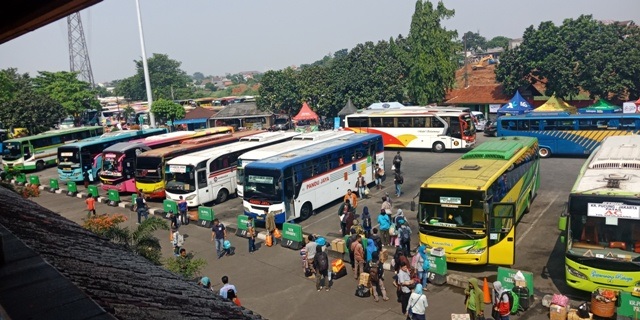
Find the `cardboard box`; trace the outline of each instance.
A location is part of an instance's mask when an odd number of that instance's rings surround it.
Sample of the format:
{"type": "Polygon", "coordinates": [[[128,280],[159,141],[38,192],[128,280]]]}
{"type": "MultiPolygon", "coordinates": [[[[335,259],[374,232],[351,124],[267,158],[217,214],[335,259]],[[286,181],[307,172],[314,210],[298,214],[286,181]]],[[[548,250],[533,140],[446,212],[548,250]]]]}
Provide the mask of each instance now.
{"type": "Polygon", "coordinates": [[[589,313],[591,317],[587,318],[580,318],[577,314],[577,309],[570,309],[568,313],[568,315],[567,319],[570,320],[592,320],[593,318],[593,313],[589,313]]]}
{"type": "Polygon", "coordinates": [[[515,280],[515,286],[522,287],[527,287],[527,285],[526,280],[515,280]]]}
{"type": "Polygon", "coordinates": [[[386,262],[389,256],[388,250],[383,248],[379,256],[379,260],[384,263],[385,262],[386,262]]]}
{"type": "Polygon", "coordinates": [[[341,239],[335,239],[331,241],[331,250],[334,251],[338,251],[338,245],[337,247],[338,241],[341,239]]]}
{"type": "Polygon", "coordinates": [[[359,276],[359,285],[364,285],[365,287],[369,287],[369,273],[362,272],[359,276]]]}
{"type": "Polygon", "coordinates": [[[345,253],[345,241],[342,239],[336,239],[336,246],[335,251],[339,252],[340,253],[345,253]]]}
{"type": "Polygon", "coordinates": [[[558,305],[552,304],[550,307],[550,320],[567,320],[567,316],[568,312],[567,308],[558,305]]]}

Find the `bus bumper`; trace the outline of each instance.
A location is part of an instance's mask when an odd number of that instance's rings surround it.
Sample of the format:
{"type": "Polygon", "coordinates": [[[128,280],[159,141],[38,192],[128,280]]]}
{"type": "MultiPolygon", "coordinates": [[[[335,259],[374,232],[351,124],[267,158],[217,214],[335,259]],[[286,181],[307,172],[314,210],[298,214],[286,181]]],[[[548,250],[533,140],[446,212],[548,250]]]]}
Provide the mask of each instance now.
{"type": "Polygon", "coordinates": [[[592,292],[598,288],[607,288],[629,292],[633,292],[635,287],[640,287],[640,272],[622,272],[610,271],[582,266],[566,258],[565,267],[565,275],[567,284],[571,287],[583,291],[592,292]]]}
{"type": "Polygon", "coordinates": [[[68,181],[72,181],[79,182],[84,180],[81,172],[74,172],[76,173],[70,172],[72,173],[60,172],[59,170],[59,179],[64,182],[68,181]]]}

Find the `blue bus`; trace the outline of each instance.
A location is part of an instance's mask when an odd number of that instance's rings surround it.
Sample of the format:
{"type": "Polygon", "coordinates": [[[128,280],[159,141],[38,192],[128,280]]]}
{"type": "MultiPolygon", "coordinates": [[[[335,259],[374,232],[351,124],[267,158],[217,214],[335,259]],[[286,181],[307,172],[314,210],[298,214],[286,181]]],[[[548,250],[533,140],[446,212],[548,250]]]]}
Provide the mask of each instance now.
{"type": "Polygon", "coordinates": [[[553,155],[588,155],[599,146],[602,140],[609,136],[637,134],[640,129],[640,114],[583,114],[571,115],[565,112],[553,113],[537,113],[533,112],[525,115],[513,116],[504,116],[497,119],[497,136],[527,136],[539,138],[539,156],[544,159],[553,155]]]}
{"type": "Polygon", "coordinates": [[[69,181],[84,181],[83,173],[87,172],[91,181],[96,180],[100,169],[102,168],[102,151],[107,148],[117,143],[130,141],[164,133],[168,131],[164,129],[132,130],[124,130],[106,133],[98,137],[89,138],[82,141],[61,146],[57,150],[57,158],[59,179],[64,182],[69,181]]]}
{"type": "Polygon", "coordinates": [[[274,212],[276,224],[297,219],[301,221],[310,217],[313,211],[344,196],[349,188],[354,189],[359,172],[363,175],[368,183],[375,181],[374,170],[376,163],[384,169],[384,149],[382,136],[378,134],[353,134],[335,139],[249,163],[245,168],[243,205],[245,215],[254,217],[258,220],[265,220],[264,211],[274,212]]]}

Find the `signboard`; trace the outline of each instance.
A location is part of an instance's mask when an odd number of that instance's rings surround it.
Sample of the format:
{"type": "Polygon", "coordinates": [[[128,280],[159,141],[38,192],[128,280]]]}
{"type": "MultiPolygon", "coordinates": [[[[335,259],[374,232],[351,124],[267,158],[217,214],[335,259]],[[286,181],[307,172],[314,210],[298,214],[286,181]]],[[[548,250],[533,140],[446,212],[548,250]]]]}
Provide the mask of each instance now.
{"type": "Polygon", "coordinates": [[[515,286],[515,282],[513,278],[518,271],[520,271],[524,276],[530,294],[533,294],[534,290],[533,279],[533,275],[531,272],[527,272],[519,270],[511,269],[502,267],[498,267],[497,280],[500,281],[504,289],[513,289],[515,286]]]}
{"type": "Polygon", "coordinates": [[[628,292],[620,292],[620,299],[619,306],[617,309],[617,317],[629,317],[629,319],[634,319],[640,312],[640,297],[635,296],[628,292]]]}
{"type": "Polygon", "coordinates": [[[273,184],[273,182],[274,178],[269,176],[261,176],[249,175],[248,178],[248,182],[251,183],[269,184],[273,184]]]}
{"type": "MultiPolygon", "coordinates": [[[[170,211],[175,214],[179,213],[178,212],[177,208],[177,204],[175,201],[167,199],[166,198],[163,202],[163,209],[165,213],[169,213],[170,211]]],[[[169,218],[171,217],[169,216],[168,216],[169,218]]]]}
{"type": "Polygon", "coordinates": [[[186,166],[184,165],[170,165],[169,167],[169,171],[172,173],[186,173],[186,166]]]}
{"type": "Polygon", "coordinates": [[[635,103],[636,102],[630,101],[628,102],[624,102],[622,108],[623,106],[623,113],[638,113],[638,108],[635,103]]]}
{"type": "Polygon", "coordinates": [[[210,228],[211,226],[212,221],[214,217],[214,213],[212,208],[204,206],[199,206],[198,209],[198,225],[205,228],[210,228]]]}
{"type": "Polygon", "coordinates": [[[459,197],[451,197],[441,196],[440,199],[440,203],[453,204],[461,204],[461,198],[459,197]]]}
{"type": "Polygon", "coordinates": [[[73,152],[61,152],[60,156],[63,157],[71,157],[73,156],[73,152]]]}
{"type": "Polygon", "coordinates": [[[489,113],[497,113],[501,106],[500,104],[489,104],[489,113]]]}
{"type": "Polygon", "coordinates": [[[297,224],[289,223],[284,222],[282,228],[282,237],[281,246],[295,250],[301,249],[304,245],[303,235],[301,226],[297,224]]]}
{"type": "Polygon", "coordinates": [[[587,215],[593,217],[613,217],[625,219],[629,219],[640,220],[640,206],[628,205],[622,203],[606,202],[601,203],[588,203],[588,210],[587,215]]]}
{"type": "Polygon", "coordinates": [[[243,238],[248,238],[247,234],[248,228],[247,226],[248,222],[248,216],[242,214],[237,217],[237,223],[236,236],[245,237],[243,238]]]}

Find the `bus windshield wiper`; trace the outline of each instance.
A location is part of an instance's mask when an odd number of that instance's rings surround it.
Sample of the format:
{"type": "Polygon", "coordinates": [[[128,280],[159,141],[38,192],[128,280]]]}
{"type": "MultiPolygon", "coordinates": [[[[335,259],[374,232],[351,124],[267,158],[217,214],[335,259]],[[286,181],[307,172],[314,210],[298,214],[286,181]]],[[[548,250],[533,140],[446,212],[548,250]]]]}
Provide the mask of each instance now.
{"type": "Polygon", "coordinates": [[[474,239],[473,236],[465,232],[465,231],[460,228],[456,227],[457,228],[453,228],[462,234],[468,237],[468,238],[473,240],[474,239]]]}

